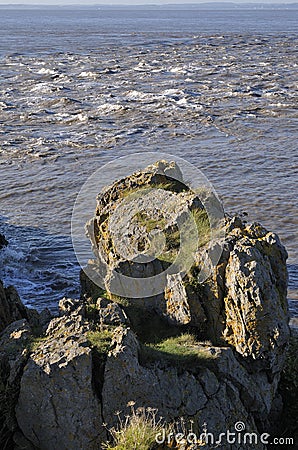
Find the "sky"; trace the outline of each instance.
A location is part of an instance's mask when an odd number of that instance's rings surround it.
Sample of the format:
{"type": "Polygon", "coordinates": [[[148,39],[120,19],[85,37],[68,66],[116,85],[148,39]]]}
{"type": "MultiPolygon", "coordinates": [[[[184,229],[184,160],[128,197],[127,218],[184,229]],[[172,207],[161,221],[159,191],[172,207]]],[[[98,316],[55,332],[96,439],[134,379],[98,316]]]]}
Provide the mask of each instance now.
{"type": "Polygon", "coordinates": [[[298,3],[298,0],[0,0],[0,5],[13,5],[17,4],[32,5],[57,5],[61,6],[68,5],[105,5],[111,5],[115,4],[119,5],[136,4],[161,4],[176,3],[180,4],[187,3],[192,3],[219,2],[231,2],[240,4],[255,3],[275,4],[282,3],[298,3]]]}
{"type": "Polygon", "coordinates": [[[70,5],[109,4],[132,4],[136,3],[141,4],[156,4],[179,3],[200,3],[222,1],[234,2],[239,4],[244,3],[265,3],[269,4],[286,3],[294,3],[298,2],[298,0],[84,0],[28,0],[0,0],[0,5],[14,4],[37,5],[70,5]]]}

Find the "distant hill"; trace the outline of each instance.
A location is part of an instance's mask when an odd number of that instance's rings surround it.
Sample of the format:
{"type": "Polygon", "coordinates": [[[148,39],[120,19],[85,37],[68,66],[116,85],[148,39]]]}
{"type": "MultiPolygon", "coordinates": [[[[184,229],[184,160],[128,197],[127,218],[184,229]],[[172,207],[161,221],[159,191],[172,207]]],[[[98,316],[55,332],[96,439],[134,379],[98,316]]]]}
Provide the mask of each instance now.
{"type": "Polygon", "coordinates": [[[245,3],[227,2],[223,1],[221,2],[186,3],[177,4],[175,3],[162,4],[156,3],[141,5],[116,5],[118,4],[110,5],[103,4],[81,5],[41,5],[17,4],[1,4],[0,9],[78,9],[113,9],[117,8],[150,9],[158,8],[167,9],[182,9],[189,8],[207,10],[223,10],[248,9],[252,10],[259,9],[289,9],[298,10],[298,3],[245,3]]]}

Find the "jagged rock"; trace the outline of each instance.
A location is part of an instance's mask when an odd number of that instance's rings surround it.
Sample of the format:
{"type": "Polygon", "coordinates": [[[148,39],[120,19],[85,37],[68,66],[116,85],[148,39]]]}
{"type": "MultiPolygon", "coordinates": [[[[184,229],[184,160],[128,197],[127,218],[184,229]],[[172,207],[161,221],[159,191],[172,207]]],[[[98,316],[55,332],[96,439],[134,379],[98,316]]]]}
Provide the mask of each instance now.
{"type": "Polygon", "coordinates": [[[81,300],[75,299],[69,299],[64,298],[59,301],[59,311],[60,315],[69,315],[74,312],[78,314],[84,314],[85,310],[84,306],[81,300]]]}
{"type": "Polygon", "coordinates": [[[96,306],[98,310],[99,320],[101,324],[109,325],[113,325],[128,324],[129,322],[128,318],[123,309],[116,303],[103,298],[99,298],[96,303],[96,306]]]}
{"type": "Polygon", "coordinates": [[[36,334],[41,334],[45,332],[49,323],[53,317],[53,315],[52,314],[48,308],[43,309],[40,313],[36,310],[31,308],[26,308],[26,312],[27,318],[31,328],[35,331],[36,334]]]}
{"type": "Polygon", "coordinates": [[[27,349],[27,345],[32,335],[32,333],[28,322],[24,319],[11,323],[1,334],[0,337],[0,349],[1,367],[9,365],[6,381],[12,385],[20,374],[22,365],[26,359],[28,353],[27,349]]]}
{"type": "Polygon", "coordinates": [[[26,318],[27,320],[27,311],[25,307],[22,303],[16,290],[14,287],[10,286],[6,288],[3,285],[2,281],[0,279],[0,333],[8,325],[13,322],[21,319],[26,318]]]}
{"type": "MultiPolygon", "coordinates": [[[[166,274],[166,285],[163,295],[154,295],[139,299],[145,307],[166,318],[174,325],[197,327],[197,332],[202,332],[215,343],[221,344],[225,342],[234,347],[238,353],[251,360],[257,360],[274,373],[280,371],[283,361],[284,349],[289,338],[288,315],[286,294],[287,286],[286,252],[276,235],[268,231],[258,224],[248,225],[238,217],[226,220],[224,238],[220,236],[195,251],[195,258],[187,274],[166,274]],[[222,247],[221,259],[212,269],[209,277],[201,284],[199,274],[208,255],[222,247]]],[[[165,261],[156,258],[148,263],[141,250],[146,248],[146,239],[150,241],[158,235],[157,247],[165,243],[159,240],[159,228],[163,228],[166,235],[168,227],[173,230],[186,210],[202,211],[202,204],[198,197],[184,184],[179,167],[174,163],[160,161],[155,164],[114,183],[106,188],[99,194],[94,218],[88,223],[87,228],[94,252],[98,256],[99,266],[103,260],[106,265],[105,286],[108,292],[118,285],[123,287],[123,279],[119,276],[124,275],[132,282],[127,283],[128,294],[134,291],[135,279],[141,279],[145,282],[166,269],[165,261]],[[166,221],[161,212],[157,210],[156,204],[164,204],[169,209],[166,221]],[[174,180],[166,175],[175,172],[179,180],[174,180]],[[147,189],[166,185],[165,189],[147,189]]],[[[151,284],[156,288],[156,276],[151,284]]]]}
{"type": "MultiPolygon", "coordinates": [[[[102,394],[103,404],[103,415],[107,423],[116,425],[115,411],[122,411],[123,416],[130,413],[129,403],[132,399],[135,403],[135,408],[142,407],[158,408],[158,415],[169,421],[179,417],[191,417],[195,424],[195,432],[206,422],[209,430],[215,437],[229,429],[235,432],[235,423],[240,419],[245,422],[247,429],[251,432],[257,430],[253,417],[248,411],[240,395],[242,388],[248,389],[249,376],[236,360],[231,349],[223,348],[206,347],[203,351],[210,352],[210,364],[214,371],[205,366],[206,362],[198,362],[192,373],[180,367],[162,367],[157,364],[142,365],[139,360],[140,346],[133,332],[129,329],[118,328],[115,332],[114,339],[106,362],[102,394]],[[232,372],[238,369],[238,376],[232,372]],[[236,387],[234,382],[237,378],[236,387]]],[[[245,449],[246,446],[224,443],[223,449],[245,449]]],[[[261,443],[255,445],[254,449],[265,449],[261,443]]],[[[258,407],[257,399],[253,399],[255,408],[258,407]]],[[[207,446],[204,448],[215,448],[207,446]]]]}
{"type": "Polygon", "coordinates": [[[209,338],[219,343],[223,340],[234,347],[239,354],[259,363],[273,372],[280,372],[284,359],[284,351],[289,337],[288,310],[286,294],[287,288],[286,251],[275,234],[269,232],[258,224],[245,225],[237,220],[231,230],[231,222],[227,226],[230,230],[226,237],[226,244],[220,263],[214,269],[212,275],[201,287],[201,299],[209,324],[209,338]]]}
{"type": "Polygon", "coordinates": [[[0,234],[0,250],[4,247],[8,245],[8,242],[3,234],[0,234]]]}
{"type": "Polygon", "coordinates": [[[180,273],[167,276],[167,286],[165,290],[164,296],[166,303],[166,308],[165,315],[170,323],[174,323],[176,325],[194,325],[200,331],[204,330],[206,325],[206,316],[199,300],[198,295],[190,285],[184,281],[180,273]]]}
{"type": "Polygon", "coordinates": [[[14,450],[39,450],[27,439],[26,439],[24,435],[19,430],[14,433],[13,438],[14,446],[14,450]]]}
{"type": "MultiPolygon", "coordinates": [[[[134,295],[121,300],[111,294],[112,283],[117,283],[117,273],[143,280],[165,271],[171,262],[168,258],[178,245],[176,225],[188,211],[203,213],[202,203],[183,183],[182,175],[176,164],[162,161],[108,187],[99,195],[96,214],[89,224],[89,233],[95,253],[106,265],[103,279],[111,300],[102,298],[102,289],[87,278],[97,270],[96,264],[90,263],[85,273],[81,273],[82,300],[63,299],[59,302],[60,316],[52,319],[47,311],[39,314],[24,307],[14,289],[0,286],[0,331],[5,329],[0,336],[0,392],[9,392],[6,387],[14,387],[9,415],[0,408],[0,424],[9,434],[9,442],[17,450],[23,448],[45,450],[96,450],[106,437],[103,421],[110,427],[117,424],[116,410],[124,416],[130,412],[128,403],[134,401],[136,407],[153,408],[169,422],[182,416],[193,419],[199,433],[204,422],[216,437],[228,430],[235,431],[235,422],[244,422],[247,432],[267,431],[268,421],[281,408],[277,391],[289,334],[286,292],[287,287],[286,252],[277,236],[257,224],[248,225],[239,218],[225,219],[225,237],[220,233],[207,242],[197,245],[189,270],[165,274],[165,291],[147,297],[134,295]],[[143,343],[160,341],[165,337],[176,337],[185,331],[196,336],[189,349],[196,358],[176,357],[177,353],[149,347],[143,343]],[[168,211],[166,219],[154,204],[156,199],[167,203],[168,211]],[[37,328],[45,333],[37,343],[33,338],[30,331],[37,328]],[[222,249],[221,257],[213,268],[211,255],[222,249]],[[164,248],[162,257],[147,261],[160,247],[164,248]],[[203,267],[210,269],[209,276],[201,281],[200,272],[203,267]],[[125,215],[113,214],[123,200],[125,215]],[[163,194],[149,194],[155,186],[163,186],[163,194]],[[134,190],[146,192],[146,199],[134,194],[134,190]],[[122,237],[116,248],[111,241],[119,239],[120,233],[122,237]],[[109,216],[114,216],[112,230],[109,226],[109,216]],[[114,334],[108,353],[107,349],[111,339],[111,328],[114,334]],[[130,218],[127,224],[123,222],[126,213],[130,218]],[[161,228],[166,230],[166,238],[162,238],[161,228]],[[126,204],[125,197],[132,199],[132,204],[126,204]],[[135,205],[142,214],[135,214],[135,205]]],[[[239,442],[215,447],[224,450],[247,450],[247,446],[239,442]]],[[[261,450],[265,447],[259,442],[252,447],[261,450]]],[[[133,295],[133,282],[128,288],[133,295]]]]}
{"type": "Polygon", "coordinates": [[[167,287],[165,294],[166,302],[166,315],[168,316],[169,320],[177,324],[187,324],[191,322],[191,315],[185,287],[182,281],[182,278],[180,274],[168,276],[168,280],[167,287]]]}
{"type": "Polygon", "coordinates": [[[237,351],[244,356],[250,355],[255,359],[265,359],[270,369],[280,371],[280,355],[283,361],[284,350],[289,337],[289,329],[287,321],[288,315],[286,294],[287,282],[286,261],[287,255],[277,236],[258,225],[254,224],[245,229],[246,234],[238,240],[230,254],[226,271],[226,282],[227,294],[225,298],[226,323],[224,333],[224,337],[227,342],[234,346],[237,351]]]}
{"type": "Polygon", "coordinates": [[[0,332],[4,330],[8,325],[14,322],[22,319],[26,319],[29,323],[32,328],[41,329],[39,330],[43,331],[49,322],[51,320],[52,316],[49,310],[45,309],[40,313],[34,309],[25,307],[22,302],[16,290],[13,286],[9,286],[5,288],[1,280],[0,281],[0,332]]]}
{"type": "MultiPolygon", "coordinates": [[[[179,239],[185,238],[186,233],[190,236],[194,236],[192,240],[195,248],[197,244],[197,229],[191,212],[204,211],[201,201],[182,181],[182,174],[176,163],[163,161],[159,162],[143,170],[121,180],[106,188],[99,194],[94,218],[86,225],[94,253],[98,258],[98,271],[103,279],[106,290],[114,292],[120,289],[124,297],[143,298],[142,292],[138,292],[140,286],[134,279],[142,279],[145,284],[146,279],[163,273],[170,264],[173,247],[179,245],[179,239]],[[129,277],[129,282],[123,284],[123,278],[119,278],[119,274],[129,277]],[[163,257],[159,256],[162,248],[163,257]],[[177,179],[172,178],[177,175],[177,179]]],[[[147,283],[147,297],[152,298],[159,289],[159,283],[162,291],[164,286],[164,276],[154,278],[154,283],[147,283]]],[[[192,256],[188,246],[187,251],[181,254],[177,252],[177,265],[183,264],[192,256]]],[[[152,309],[158,306],[148,299],[148,307],[152,309]]],[[[158,304],[162,315],[165,309],[165,304],[158,304]]]]}
{"type": "MultiPolygon", "coordinates": [[[[144,311],[144,329],[146,325],[146,310],[168,320],[168,326],[186,328],[212,341],[214,353],[218,353],[217,364],[212,370],[225,380],[225,389],[240,399],[242,405],[261,423],[265,423],[273,404],[285,356],[285,349],[289,338],[288,309],[286,295],[287,285],[286,252],[277,236],[256,223],[249,225],[238,217],[226,218],[221,233],[215,234],[210,242],[204,243],[196,249],[194,259],[187,273],[166,275],[166,286],[163,293],[142,298],[126,296],[131,305],[139,305],[139,311],[144,311]],[[209,276],[201,283],[200,275],[202,269],[210,269],[209,276]],[[212,255],[220,250],[221,256],[217,263],[212,265],[212,255]],[[230,349],[222,349],[228,345],[230,349]]],[[[175,223],[188,210],[202,212],[202,202],[184,185],[181,173],[177,180],[170,179],[165,172],[169,164],[163,161],[114,183],[99,194],[94,218],[88,223],[87,228],[94,252],[99,261],[106,263],[104,281],[108,293],[121,281],[120,275],[145,280],[165,271],[167,267],[163,258],[156,257],[152,262],[141,258],[149,245],[155,250],[165,245],[159,233],[160,225],[166,235],[168,227],[176,232],[175,223]],[[161,211],[156,208],[156,203],[166,203],[168,221],[164,221],[161,211]],[[168,183],[161,193],[148,189],[159,185],[164,186],[168,183]],[[155,221],[152,227],[152,216],[155,221]],[[140,223],[135,220],[136,215],[140,223]]],[[[134,369],[129,373],[137,373],[140,380],[150,379],[148,386],[149,391],[144,390],[143,395],[152,394],[149,385],[159,386],[152,373],[144,375],[143,370],[133,358],[134,369]]],[[[106,361],[107,376],[121,370],[109,368],[113,361],[116,367],[123,355],[115,347],[115,355],[106,361]]],[[[124,308],[132,325],[136,322],[133,316],[135,308],[124,308]]],[[[153,402],[165,412],[159,396],[152,392],[153,402]]],[[[141,389],[131,393],[143,399],[141,389]]],[[[133,278],[127,293],[134,290],[133,278]]],[[[89,266],[89,274],[96,269],[89,266]]],[[[128,347],[136,348],[131,341],[128,347]]],[[[173,249],[177,243],[172,241],[173,249]]]]}
{"type": "Polygon", "coordinates": [[[128,411],[127,403],[133,399],[140,406],[150,406],[158,409],[160,415],[166,418],[175,417],[179,415],[179,410],[181,415],[191,416],[204,407],[207,401],[207,399],[200,383],[192,374],[185,372],[179,376],[175,368],[168,367],[166,371],[158,368],[152,370],[141,366],[138,359],[140,349],[139,344],[133,332],[129,329],[118,328],[115,333],[111,351],[106,361],[102,394],[103,402],[103,416],[108,423],[115,423],[115,410],[128,411]]]}
{"type": "Polygon", "coordinates": [[[15,416],[15,407],[18,397],[20,381],[23,371],[29,355],[28,347],[32,335],[30,327],[27,321],[23,319],[10,324],[0,335],[0,448],[6,448],[5,445],[12,445],[13,435],[18,429],[18,425],[15,416]]]}
{"type": "Polygon", "coordinates": [[[93,388],[92,355],[85,332],[86,326],[82,317],[77,314],[57,318],[52,320],[48,327],[46,338],[31,355],[25,368],[22,378],[19,399],[16,408],[16,414],[19,426],[27,439],[37,447],[43,450],[65,450],[76,449],[97,450],[104,435],[102,424],[101,407],[100,402],[93,388]]]}

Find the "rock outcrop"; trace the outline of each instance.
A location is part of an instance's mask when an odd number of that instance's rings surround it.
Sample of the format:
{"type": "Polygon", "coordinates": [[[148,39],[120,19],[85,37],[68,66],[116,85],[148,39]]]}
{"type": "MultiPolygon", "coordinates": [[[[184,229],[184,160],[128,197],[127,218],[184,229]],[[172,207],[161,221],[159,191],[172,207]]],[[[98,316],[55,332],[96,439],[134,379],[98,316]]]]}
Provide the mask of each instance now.
{"type": "MultiPolygon", "coordinates": [[[[161,357],[150,363],[142,355],[142,350],[136,337],[130,329],[118,329],[115,333],[112,349],[106,362],[102,395],[103,403],[103,416],[108,423],[115,424],[115,410],[121,410],[124,414],[129,414],[128,404],[132,398],[138,406],[147,406],[158,409],[158,413],[169,422],[177,417],[191,418],[197,426],[195,431],[199,433],[198,425],[202,426],[205,420],[208,424],[208,428],[218,435],[223,431],[223,424],[229,429],[233,429],[238,417],[244,420],[249,430],[257,430],[252,412],[260,414],[268,414],[266,399],[262,395],[256,380],[250,377],[244,368],[239,364],[230,348],[220,348],[200,343],[196,345],[197,359],[192,361],[192,367],[187,370],[183,369],[183,362],[178,358],[176,364],[168,365],[164,363],[161,357]]],[[[262,445],[254,448],[263,448],[262,445]]]]}
{"type": "Polygon", "coordinates": [[[4,247],[8,245],[8,241],[7,240],[3,234],[0,234],[0,250],[4,247]]]}
{"type": "MultiPolygon", "coordinates": [[[[0,431],[0,448],[13,448],[14,442],[13,437],[19,430],[15,415],[14,409],[19,395],[19,387],[22,374],[29,355],[28,344],[32,336],[30,327],[27,320],[23,319],[11,323],[0,335],[0,431]]],[[[30,445],[26,448],[30,449],[30,445]]]]}
{"type": "Polygon", "coordinates": [[[94,217],[87,225],[87,229],[98,264],[98,272],[104,282],[104,289],[110,292],[120,291],[122,296],[141,299],[148,298],[148,307],[160,308],[160,313],[166,313],[166,307],[161,301],[155,302],[155,293],[162,291],[165,278],[171,280],[176,271],[180,272],[190,269],[192,262],[192,251],[196,250],[199,242],[203,242],[208,237],[209,231],[208,216],[199,197],[184,184],[180,170],[176,164],[160,161],[154,165],[121,180],[106,188],[97,198],[97,206],[94,217]],[[197,217],[201,218],[201,229],[199,234],[196,224],[197,217]],[[182,241],[187,241],[187,245],[181,246],[182,241]],[[143,295],[145,285],[148,292],[143,295]],[[126,278],[130,279],[125,283],[126,278]],[[166,270],[171,266],[171,270],[166,270]],[[142,282],[138,283],[139,278],[142,282]]]}
{"type": "Polygon", "coordinates": [[[44,339],[32,353],[25,367],[21,381],[19,398],[16,407],[16,416],[19,426],[26,437],[38,448],[46,450],[92,449],[97,450],[106,434],[102,426],[101,405],[92,387],[93,379],[93,369],[92,352],[87,339],[87,332],[88,328],[81,315],[74,313],[73,314],[54,319],[50,322],[44,339]]]}
{"type": "MultiPolygon", "coordinates": [[[[238,419],[245,423],[247,432],[260,433],[264,426],[264,419],[269,416],[278,379],[270,382],[265,371],[246,368],[239,356],[231,347],[219,347],[207,342],[191,342],[190,347],[193,355],[190,361],[186,358],[157,351],[142,343],[130,327],[125,325],[126,317],[121,305],[100,298],[95,305],[73,302],[79,307],[70,313],[66,310],[61,317],[52,319],[44,336],[34,340],[29,324],[24,320],[14,322],[1,334],[1,368],[6,367],[6,392],[13,393],[9,414],[5,413],[6,432],[12,434],[15,449],[96,449],[108,438],[103,423],[111,427],[117,425],[116,411],[120,411],[123,416],[129,413],[128,403],[133,399],[137,407],[157,408],[159,415],[169,422],[180,417],[193,420],[194,432],[202,433],[203,423],[207,423],[209,430],[216,436],[228,429],[233,431],[238,419]],[[104,354],[101,347],[93,343],[89,333],[94,333],[99,340],[108,330],[112,335],[104,354]],[[102,313],[102,304],[104,310],[122,312],[123,323],[119,326],[119,316],[102,313]]],[[[230,446],[225,443],[222,449],[246,449],[241,444],[230,446]]],[[[265,449],[261,443],[255,443],[254,449],[265,449]]],[[[205,448],[216,448],[211,445],[205,448]]]]}
{"type": "MultiPolygon", "coordinates": [[[[34,334],[43,332],[52,318],[50,311],[46,309],[39,313],[35,310],[24,306],[16,290],[13,286],[4,287],[3,283],[0,279],[0,448],[20,450],[23,449],[30,450],[34,450],[34,446],[22,433],[18,425],[15,414],[15,407],[18,400],[20,388],[20,384],[24,368],[29,357],[32,340],[34,339],[34,334]]],[[[0,243],[0,247],[8,245],[7,239],[1,234],[0,243]]]]}
{"type": "MultiPolygon", "coordinates": [[[[187,273],[182,277],[180,273],[168,275],[163,294],[141,298],[128,298],[129,303],[137,308],[146,309],[166,319],[170,324],[184,328],[188,326],[198,334],[218,345],[230,345],[247,361],[258,362],[258,366],[274,374],[279,372],[284,360],[284,351],[289,335],[288,321],[286,251],[276,234],[269,232],[259,224],[255,223],[248,225],[236,217],[230,219],[226,217],[225,222],[222,226],[224,237],[201,243],[194,251],[194,260],[187,273]],[[222,249],[220,260],[213,266],[207,279],[200,283],[200,272],[216,246],[222,249]]],[[[199,197],[184,184],[181,173],[176,164],[162,161],[117,182],[105,189],[98,197],[95,215],[88,225],[87,229],[98,263],[100,272],[103,260],[108,268],[102,280],[108,292],[111,288],[111,281],[117,272],[131,278],[131,284],[142,275],[144,282],[149,278],[154,285],[156,275],[167,268],[171,261],[165,260],[165,256],[174,251],[181,243],[177,237],[177,230],[173,231],[174,226],[187,208],[199,218],[196,222],[200,237],[212,234],[201,225],[206,225],[203,206],[199,197]],[[149,241],[153,232],[158,232],[162,224],[165,229],[165,234],[170,246],[166,248],[165,252],[148,262],[135,263],[134,258],[142,242],[149,241]],[[174,206],[179,204],[178,212],[173,206],[173,213],[166,221],[160,210],[154,212],[154,205],[161,205],[163,197],[165,203],[171,203],[168,197],[169,193],[175,197],[174,206]],[[149,200],[149,213],[146,209],[148,197],[147,190],[153,193],[149,200]],[[124,238],[119,248],[119,234],[124,238]],[[116,214],[117,210],[121,211],[122,219],[116,214]],[[157,198],[159,190],[161,199],[157,198]],[[136,204],[140,209],[136,212],[136,204]],[[173,244],[173,232],[175,239],[173,244]]],[[[83,281],[86,296],[94,294],[97,289],[91,287],[90,282],[83,281]]],[[[82,274],[82,280],[88,278],[82,274]]],[[[167,207],[166,212],[172,209],[167,207]]]]}
{"type": "Polygon", "coordinates": [[[24,318],[27,319],[27,311],[24,305],[23,305],[15,288],[12,286],[5,288],[1,280],[0,281],[0,332],[5,329],[6,326],[13,322],[24,318]]]}
{"type": "MultiPolygon", "coordinates": [[[[215,437],[228,430],[235,431],[235,423],[241,421],[248,433],[270,432],[270,420],[279,403],[278,386],[289,335],[288,325],[286,252],[278,237],[258,224],[246,224],[239,218],[226,218],[221,224],[223,233],[213,235],[206,227],[206,213],[200,198],[185,185],[179,168],[173,163],[161,162],[115,183],[99,195],[95,217],[88,223],[88,231],[97,260],[104,263],[103,286],[95,286],[91,274],[99,269],[94,261],[81,275],[82,299],[61,299],[59,317],[52,318],[30,311],[22,305],[15,291],[0,285],[0,316],[2,320],[0,363],[0,393],[5,402],[0,406],[1,444],[7,439],[11,449],[54,450],[100,449],[107,436],[106,429],[117,425],[118,415],[125,417],[130,412],[129,405],[132,400],[137,408],[152,408],[167,423],[183,418],[192,421],[194,431],[200,435],[204,422],[215,437]],[[113,292],[114,273],[146,280],[167,270],[179,252],[180,239],[175,222],[182,222],[190,209],[200,231],[195,240],[197,245],[186,248],[194,254],[187,272],[167,273],[163,291],[147,297],[130,296],[120,297],[113,292]],[[159,208],[154,211],[154,198],[147,195],[153,185],[155,198],[166,195],[168,217],[164,217],[159,208]],[[113,213],[123,203],[129,218],[128,223],[113,213]],[[214,265],[211,257],[219,247],[222,252],[214,265]],[[133,207],[142,205],[144,191],[147,198],[138,214],[133,207]],[[208,266],[208,276],[202,279],[200,273],[208,266]],[[180,207],[171,209],[173,197],[180,207]],[[14,393],[9,404],[8,398],[12,388],[14,393]],[[114,221],[111,229],[109,221],[112,216],[114,221]],[[163,252],[156,253],[160,244],[163,252]],[[125,236],[120,239],[121,229],[125,236]]],[[[250,447],[242,443],[207,444],[204,448],[228,450],[265,449],[265,445],[259,440],[250,447]]]]}
{"type": "Polygon", "coordinates": [[[284,349],[289,337],[287,294],[287,277],[286,262],[287,254],[277,235],[268,231],[259,224],[245,225],[239,220],[232,224],[228,221],[225,247],[220,261],[212,275],[200,288],[203,308],[210,324],[209,337],[216,342],[224,341],[231,346],[241,355],[249,360],[258,361],[261,366],[274,372],[279,371],[284,359],[284,349]]]}

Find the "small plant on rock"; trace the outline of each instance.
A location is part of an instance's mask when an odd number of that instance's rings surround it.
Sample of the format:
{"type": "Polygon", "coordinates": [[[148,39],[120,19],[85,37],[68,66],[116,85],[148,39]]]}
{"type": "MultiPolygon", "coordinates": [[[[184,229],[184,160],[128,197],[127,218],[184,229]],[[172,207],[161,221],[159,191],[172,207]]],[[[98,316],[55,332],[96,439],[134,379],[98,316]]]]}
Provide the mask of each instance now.
{"type": "Polygon", "coordinates": [[[131,414],[126,416],[125,420],[122,420],[120,416],[120,412],[115,413],[117,414],[119,421],[119,425],[108,430],[112,438],[113,442],[111,443],[103,443],[101,448],[108,450],[149,450],[155,448],[156,444],[156,435],[162,431],[163,427],[161,418],[157,419],[157,409],[151,408],[134,408],[135,402],[132,401],[127,404],[131,409],[131,414]]]}

